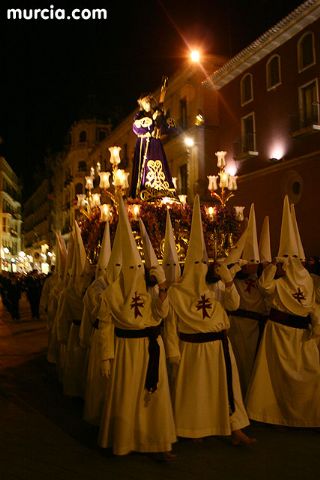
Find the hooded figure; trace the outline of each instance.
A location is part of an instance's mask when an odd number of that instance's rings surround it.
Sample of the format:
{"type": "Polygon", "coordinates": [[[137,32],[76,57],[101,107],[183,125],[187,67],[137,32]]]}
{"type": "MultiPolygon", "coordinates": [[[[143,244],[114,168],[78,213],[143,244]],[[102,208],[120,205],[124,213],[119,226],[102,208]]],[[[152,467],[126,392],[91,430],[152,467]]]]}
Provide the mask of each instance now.
{"type": "Polygon", "coordinates": [[[66,260],[66,249],[64,241],[60,233],[56,233],[56,244],[55,251],[56,259],[54,272],[50,275],[46,279],[42,289],[40,301],[40,313],[42,317],[44,317],[47,323],[48,335],[48,345],[50,345],[52,341],[51,337],[52,333],[53,325],[57,307],[56,294],[56,290],[62,289],[62,282],[66,260]]]}
{"type": "Polygon", "coordinates": [[[84,420],[95,425],[99,425],[101,417],[104,396],[106,385],[106,379],[101,374],[101,361],[102,357],[101,346],[99,331],[99,320],[98,316],[100,309],[102,295],[107,286],[106,277],[107,268],[111,253],[110,229],[109,222],[106,222],[100,251],[96,268],[95,279],[87,289],[83,299],[84,308],[79,333],[81,346],[88,351],[88,363],[85,389],[84,406],[84,420]]]}
{"type": "Polygon", "coordinates": [[[169,286],[173,283],[179,281],[181,274],[181,270],[175,242],[173,230],[171,221],[170,216],[169,209],[167,209],[164,249],[162,266],[165,273],[167,285],[169,286]]]}
{"type": "Polygon", "coordinates": [[[70,275],[74,252],[74,232],[71,232],[67,249],[66,251],[64,241],[59,234],[57,240],[58,252],[61,248],[61,252],[63,259],[63,269],[58,265],[59,276],[57,281],[55,284],[50,296],[48,309],[52,312],[53,324],[50,337],[49,337],[47,358],[50,363],[56,364],[57,372],[59,378],[62,382],[63,369],[65,358],[66,343],[60,341],[61,337],[59,333],[61,312],[64,302],[66,289],[70,279],[70,275]]]}
{"type": "Polygon", "coordinates": [[[172,285],[168,292],[170,304],[169,315],[165,323],[165,338],[169,362],[178,364],[175,385],[173,393],[175,419],[177,435],[182,437],[197,438],[214,435],[232,435],[235,443],[250,443],[250,439],[240,430],[250,424],[243,405],[237,369],[231,346],[228,340],[226,331],[229,327],[229,319],[221,304],[215,299],[215,294],[206,283],[207,263],[208,259],[203,235],[199,197],[195,196],[190,237],[183,275],[180,282],[172,285]]]}
{"type": "Polygon", "coordinates": [[[64,292],[64,300],[61,308],[58,326],[58,333],[61,343],[66,343],[66,352],[63,376],[63,385],[65,395],[82,397],[84,393],[84,389],[86,374],[85,368],[86,362],[86,350],[81,347],[79,334],[83,310],[83,297],[86,289],[92,281],[94,272],[92,267],[87,260],[80,229],[76,221],[75,223],[74,232],[74,252],[71,272],[69,282],[64,292]]]}
{"type": "Polygon", "coordinates": [[[254,204],[251,204],[246,236],[246,240],[242,254],[242,258],[246,263],[242,266],[241,271],[235,277],[234,282],[240,297],[240,305],[238,309],[230,313],[230,329],[228,333],[230,338],[237,362],[242,390],[243,395],[245,395],[249,382],[253,368],[256,353],[261,336],[268,311],[263,294],[259,286],[257,273],[260,260],[259,250],[258,245],[254,204]]]}
{"type": "Polygon", "coordinates": [[[320,334],[319,323],[319,313],[314,300],[314,292],[312,279],[298,257],[299,253],[287,195],[284,200],[279,250],[278,258],[265,268],[260,279],[260,284],[267,296],[271,309],[264,331],[247,397],[247,407],[250,418],[263,422],[282,425],[300,427],[320,427],[320,374],[319,353],[315,337],[320,334]],[[277,268],[278,263],[278,278],[276,278],[277,268]]]}
{"type": "Polygon", "coordinates": [[[142,261],[134,239],[122,198],[119,198],[119,223],[122,255],[120,273],[114,276],[114,280],[105,291],[111,313],[110,320],[110,337],[107,341],[110,345],[113,331],[115,335],[115,348],[113,354],[109,349],[109,358],[104,358],[104,365],[112,363],[102,420],[100,426],[99,445],[105,448],[112,447],[114,454],[123,455],[132,451],[147,452],[170,452],[172,444],[176,439],[169,389],[163,343],[160,335],[162,319],[168,314],[168,304],[164,284],[164,273],[157,269],[159,288],[159,294],[155,300],[147,289],[142,261]]]}
{"type": "Polygon", "coordinates": [[[260,260],[261,264],[266,264],[271,263],[272,259],[271,253],[270,236],[269,216],[265,216],[262,226],[259,241],[259,250],[260,260]]]}

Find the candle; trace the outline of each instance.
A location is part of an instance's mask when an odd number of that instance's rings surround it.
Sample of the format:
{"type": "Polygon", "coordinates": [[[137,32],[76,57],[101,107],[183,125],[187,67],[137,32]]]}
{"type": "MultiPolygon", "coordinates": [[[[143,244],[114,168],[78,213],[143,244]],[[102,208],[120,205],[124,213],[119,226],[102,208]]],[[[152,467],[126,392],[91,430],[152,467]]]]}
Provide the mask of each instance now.
{"type": "Polygon", "coordinates": [[[92,194],[92,198],[91,205],[94,206],[99,206],[100,204],[100,196],[102,196],[98,193],[94,193],[92,194]]]}
{"type": "Polygon", "coordinates": [[[86,185],[85,188],[89,190],[93,189],[93,180],[94,180],[93,176],[85,176],[86,181],[86,185]]]}
{"type": "Polygon", "coordinates": [[[103,204],[99,206],[101,215],[100,219],[102,222],[109,221],[112,214],[111,212],[111,208],[109,204],[103,204]]]}
{"type": "Polygon", "coordinates": [[[77,194],[77,200],[78,198],[77,207],[79,208],[83,208],[86,204],[86,195],[84,194],[77,194]]]}
{"type": "Polygon", "coordinates": [[[215,154],[217,157],[217,164],[218,168],[220,168],[224,167],[226,163],[225,162],[225,156],[227,152],[225,151],[217,151],[219,152],[215,152],[215,154]]]}
{"type": "Polygon", "coordinates": [[[186,205],[186,203],[187,195],[184,195],[182,194],[178,196],[180,201],[182,204],[182,205],[186,205]]]}
{"type": "Polygon", "coordinates": [[[134,220],[138,220],[140,212],[140,205],[136,204],[134,204],[133,207],[133,216],[134,220]]]}
{"type": "Polygon", "coordinates": [[[221,188],[227,188],[229,183],[228,180],[229,176],[227,172],[223,171],[221,172],[219,172],[220,180],[219,184],[221,188]]]}
{"type": "Polygon", "coordinates": [[[115,166],[119,164],[121,160],[120,159],[119,152],[120,154],[121,147],[117,146],[111,146],[113,147],[109,147],[110,155],[110,163],[115,166]]]}
{"type": "Polygon", "coordinates": [[[99,187],[103,189],[108,189],[110,186],[109,178],[110,176],[110,172],[99,172],[100,182],[99,187]]]}
{"type": "Polygon", "coordinates": [[[231,190],[237,190],[237,176],[233,176],[231,174],[229,177],[228,189],[231,190]]]}
{"type": "Polygon", "coordinates": [[[217,181],[218,177],[219,176],[209,175],[211,176],[207,176],[209,183],[208,187],[209,191],[214,191],[218,189],[217,181]]]}
{"type": "Polygon", "coordinates": [[[236,215],[236,219],[239,221],[243,221],[244,220],[244,216],[243,212],[245,207],[243,206],[236,206],[234,207],[236,215]]]}
{"type": "Polygon", "coordinates": [[[90,171],[90,175],[93,177],[94,177],[95,173],[94,167],[91,167],[90,171]]]}
{"type": "Polygon", "coordinates": [[[177,177],[172,177],[172,181],[175,189],[177,189],[177,177]]]}
{"type": "Polygon", "coordinates": [[[96,170],[98,174],[101,170],[101,166],[100,162],[97,162],[96,166],[96,170]]]}
{"type": "Polygon", "coordinates": [[[206,208],[206,212],[211,221],[213,221],[215,216],[215,211],[214,207],[211,206],[206,208]]]}

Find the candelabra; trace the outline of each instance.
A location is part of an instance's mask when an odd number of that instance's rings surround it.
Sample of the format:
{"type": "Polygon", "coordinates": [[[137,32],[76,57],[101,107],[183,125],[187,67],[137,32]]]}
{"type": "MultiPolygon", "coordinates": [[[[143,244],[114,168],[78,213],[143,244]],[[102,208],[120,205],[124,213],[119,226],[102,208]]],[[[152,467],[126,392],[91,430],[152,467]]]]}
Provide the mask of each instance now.
{"type": "Polygon", "coordinates": [[[208,188],[211,196],[214,201],[214,205],[209,205],[205,206],[205,210],[209,223],[206,233],[209,255],[215,259],[218,257],[224,257],[228,255],[233,247],[236,239],[239,235],[240,228],[240,224],[244,219],[243,211],[245,207],[239,206],[231,207],[227,205],[230,199],[235,196],[235,192],[237,189],[237,176],[226,171],[226,164],[225,157],[227,152],[223,151],[219,151],[215,153],[217,160],[217,166],[219,170],[218,175],[210,175],[207,177],[209,181],[208,188]]]}
{"type": "Polygon", "coordinates": [[[100,221],[103,222],[111,219],[113,214],[113,208],[117,209],[117,195],[125,196],[128,186],[129,188],[128,180],[129,172],[118,168],[120,161],[120,153],[121,147],[117,146],[113,146],[109,148],[110,154],[110,163],[112,166],[112,171],[101,171],[101,165],[99,161],[94,169],[92,166],[90,170],[90,175],[85,176],[86,184],[85,183],[86,194],[77,194],[77,206],[84,215],[89,218],[99,207],[100,211],[100,221]],[[109,190],[112,184],[113,188],[113,192],[109,190]],[[111,200],[111,205],[107,200],[111,200]]]}

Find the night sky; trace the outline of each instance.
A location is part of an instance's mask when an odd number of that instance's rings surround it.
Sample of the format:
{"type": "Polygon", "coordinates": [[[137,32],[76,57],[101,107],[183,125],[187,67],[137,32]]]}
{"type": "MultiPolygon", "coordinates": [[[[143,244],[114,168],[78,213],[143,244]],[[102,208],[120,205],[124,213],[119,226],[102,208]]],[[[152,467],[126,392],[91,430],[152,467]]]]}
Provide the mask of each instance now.
{"type": "Polygon", "coordinates": [[[151,91],[159,85],[163,74],[170,75],[184,62],[188,44],[200,46],[206,53],[233,55],[244,47],[303,2],[292,0],[198,0],[192,2],[185,0],[145,0],[140,3],[117,0],[65,1],[39,1],[14,0],[6,7],[2,0],[0,8],[0,136],[2,140],[0,151],[22,180],[24,198],[33,192],[43,173],[43,160],[47,152],[60,150],[68,129],[73,122],[82,117],[94,116],[111,121],[115,125],[136,107],[136,100],[141,92],[151,91]],[[68,21],[6,20],[6,8],[44,8],[50,4],[57,8],[107,8],[108,20],[68,21]]]}

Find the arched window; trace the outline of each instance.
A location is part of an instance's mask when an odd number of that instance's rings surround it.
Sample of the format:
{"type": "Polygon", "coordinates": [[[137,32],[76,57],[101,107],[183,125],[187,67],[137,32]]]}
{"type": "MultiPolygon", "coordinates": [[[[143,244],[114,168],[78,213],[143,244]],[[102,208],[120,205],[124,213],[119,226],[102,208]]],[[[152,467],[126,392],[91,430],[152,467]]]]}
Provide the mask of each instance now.
{"type": "Polygon", "coordinates": [[[244,105],[248,103],[253,100],[253,95],[252,78],[252,74],[248,73],[241,80],[241,105],[244,105]]]}
{"type": "Polygon", "coordinates": [[[267,90],[273,89],[274,88],[280,84],[281,84],[281,77],[280,60],[280,56],[278,55],[273,55],[268,61],[266,66],[267,82],[267,90]]]}
{"type": "Polygon", "coordinates": [[[81,131],[79,135],[79,142],[82,143],[86,142],[87,140],[87,132],[85,131],[81,131]]]}
{"type": "Polygon", "coordinates": [[[315,64],[315,57],[314,40],[314,36],[312,32],[307,32],[298,40],[298,64],[299,72],[315,64]]]}
{"type": "Polygon", "coordinates": [[[77,183],[75,186],[75,192],[76,196],[78,194],[82,194],[83,192],[83,184],[81,183],[77,183]]]}

